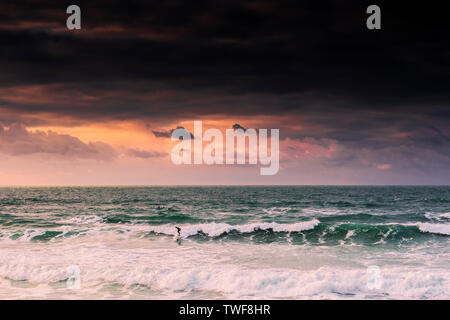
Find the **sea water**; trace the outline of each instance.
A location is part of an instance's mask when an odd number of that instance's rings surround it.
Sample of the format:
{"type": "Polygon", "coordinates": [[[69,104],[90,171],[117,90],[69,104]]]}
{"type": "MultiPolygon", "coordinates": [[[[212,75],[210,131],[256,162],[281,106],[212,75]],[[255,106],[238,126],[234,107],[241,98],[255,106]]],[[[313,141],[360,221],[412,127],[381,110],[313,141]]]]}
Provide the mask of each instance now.
{"type": "Polygon", "coordinates": [[[0,188],[0,299],[323,299],[450,299],[450,187],[413,186],[218,186],[187,187],[48,187],[0,188]],[[181,228],[180,236],[175,238],[177,232],[175,225],[181,228]]]}

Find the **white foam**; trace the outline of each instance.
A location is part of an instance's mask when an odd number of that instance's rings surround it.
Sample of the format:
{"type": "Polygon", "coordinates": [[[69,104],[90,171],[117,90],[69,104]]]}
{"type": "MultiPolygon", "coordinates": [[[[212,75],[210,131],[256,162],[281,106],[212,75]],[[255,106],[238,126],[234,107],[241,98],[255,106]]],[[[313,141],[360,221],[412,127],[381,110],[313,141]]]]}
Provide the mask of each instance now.
{"type": "Polygon", "coordinates": [[[432,213],[428,212],[425,214],[426,218],[427,218],[431,220],[443,221],[450,220],[450,212],[442,213],[432,213]]]}
{"type": "Polygon", "coordinates": [[[417,226],[421,232],[435,233],[437,234],[450,235],[450,224],[446,224],[428,223],[419,223],[417,226]]]}
{"type": "Polygon", "coordinates": [[[263,212],[269,215],[283,215],[287,213],[289,211],[293,209],[289,207],[271,207],[273,208],[266,209],[262,209],[263,212]]]}
{"type": "Polygon", "coordinates": [[[97,216],[91,216],[78,216],[65,220],[61,220],[56,223],[65,224],[79,224],[83,225],[88,224],[96,224],[101,223],[105,220],[101,217],[97,216]]]}
{"type": "Polygon", "coordinates": [[[349,239],[351,237],[355,234],[355,231],[353,230],[349,230],[346,235],[345,238],[345,239],[349,239]]]}
{"type": "MultiPolygon", "coordinates": [[[[170,298],[185,298],[196,292],[202,292],[207,295],[213,293],[227,299],[274,299],[283,298],[300,299],[305,298],[320,299],[327,298],[331,299],[352,298],[365,298],[373,296],[391,298],[414,299],[449,299],[450,277],[446,270],[440,270],[428,271],[404,268],[381,269],[381,283],[379,288],[373,289],[367,286],[368,276],[366,268],[357,268],[353,269],[343,268],[323,267],[315,270],[303,271],[293,269],[267,268],[253,269],[235,265],[216,265],[205,263],[205,266],[170,268],[164,267],[148,268],[141,266],[129,269],[120,269],[120,264],[116,267],[110,266],[82,268],[81,278],[83,286],[82,292],[90,292],[97,298],[105,297],[106,292],[99,291],[100,283],[115,283],[129,288],[134,285],[143,285],[154,291],[161,292],[162,296],[170,298]]],[[[36,284],[53,283],[68,279],[67,268],[32,266],[14,264],[0,266],[0,274],[14,280],[29,281],[36,284]]]]}
{"type": "Polygon", "coordinates": [[[450,219],[450,212],[446,212],[448,213],[443,213],[438,216],[445,218],[450,219]]]}
{"type": "Polygon", "coordinates": [[[26,230],[22,236],[18,238],[20,239],[18,240],[26,241],[30,241],[35,237],[40,236],[44,234],[45,234],[45,230],[26,230]]]}
{"type": "Polygon", "coordinates": [[[393,230],[390,227],[386,233],[382,233],[382,238],[378,241],[373,244],[384,244],[387,242],[385,241],[387,237],[391,234],[393,230]]]}
{"type": "MultiPolygon", "coordinates": [[[[329,216],[333,216],[345,213],[346,214],[351,214],[353,213],[346,212],[342,210],[324,209],[317,209],[307,208],[303,208],[302,210],[301,208],[301,212],[309,216],[315,216],[320,215],[329,216]]],[[[353,214],[358,214],[360,212],[356,212],[353,214]]]]}

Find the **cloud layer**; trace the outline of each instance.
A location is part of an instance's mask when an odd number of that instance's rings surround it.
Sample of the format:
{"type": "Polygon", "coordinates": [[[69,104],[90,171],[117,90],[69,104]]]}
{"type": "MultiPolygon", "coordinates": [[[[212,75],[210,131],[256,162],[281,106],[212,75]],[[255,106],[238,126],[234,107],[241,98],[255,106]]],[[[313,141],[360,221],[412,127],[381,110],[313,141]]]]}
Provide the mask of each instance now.
{"type": "Polygon", "coordinates": [[[117,154],[115,150],[110,146],[102,142],[96,142],[84,143],[77,138],[69,135],[55,133],[51,131],[47,132],[35,131],[37,132],[29,132],[22,124],[15,124],[7,128],[0,126],[0,153],[16,156],[36,154],[48,154],[75,159],[81,159],[112,160],[117,154]]]}
{"type": "Polygon", "coordinates": [[[18,0],[0,4],[0,121],[0,153],[11,155],[50,154],[73,159],[93,159],[109,161],[125,156],[139,159],[162,158],[169,152],[163,138],[153,145],[118,149],[106,142],[84,142],[75,136],[33,130],[37,127],[78,127],[124,121],[143,124],[151,137],[169,137],[173,128],[196,119],[226,122],[227,129],[234,123],[245,128],[279,128],[283,145],[282,158],[285,167],[297,168],[309,161],[316,171],[369,168],[375,172],[397,173],[406,180],[420,171],[436,182],[450,175],[450,44],[448,40],[448,18],[440,3],[417,4],[382,1],[377,3],[382,9],[382,30],[371,32],[365,28],[366,9],[370,2],[358,1],[231,0],[227,1],[139,1],[93,0],[76,2],[82,8],[82,31],[70,32],[65,29],[65,4],[43,0],[32,1],[18,0]]]}

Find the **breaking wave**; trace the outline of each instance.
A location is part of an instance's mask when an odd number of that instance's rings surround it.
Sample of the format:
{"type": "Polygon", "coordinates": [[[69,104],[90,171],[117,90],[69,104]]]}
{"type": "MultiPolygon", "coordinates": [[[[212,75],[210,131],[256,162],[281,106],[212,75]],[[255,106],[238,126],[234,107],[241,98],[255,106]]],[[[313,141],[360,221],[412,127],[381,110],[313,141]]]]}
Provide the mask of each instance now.
{"type": "Polygon", "coordinates": [[[177,236],[176,226],[181,227],[180,239],[200,240],[205,239],[221,239],[231,241],[238,241],[243,240],[269,243],[274,242],[288,242],[292,244],[321,244],[325,245],[364,244],[402,243],[409,241],[422,240],[429,236],[450,236],[450,224],[442,223],[394,223],[378,224],[356,223],[330,223],[322,222],[317,219],[287,224],[271,222],[259,222],[236,225],[224,223],[176,224],[153,225],[145,224],[118,224],[104,223],[102,219],[97,217],[91,218],[77,218],[65,222],[70,224],[54,228],[40,228],[20,230],[10,230],[6,232],[0,233],[0,241],[45,242],[63,240],[69,238],[101,235],[106,234],[115,234],[123,236],[141,238],[151,236],[177,236]]]}

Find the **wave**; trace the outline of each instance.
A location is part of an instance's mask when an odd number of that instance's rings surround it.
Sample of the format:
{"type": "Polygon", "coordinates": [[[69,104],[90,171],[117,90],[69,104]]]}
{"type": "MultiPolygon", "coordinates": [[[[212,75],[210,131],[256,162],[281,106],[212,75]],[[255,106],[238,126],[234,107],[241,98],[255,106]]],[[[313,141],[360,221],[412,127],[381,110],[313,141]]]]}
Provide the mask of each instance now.
{"type": "Polygon", "coordinates": [[[33,242],[42,242],[53,241],[67,238],[73,236],[81,236],[86,234],[94,232],[94,230],[90,231],[86,230],[75,229],[68,226],[64,226],[59,228],[47,229],[35,229],[17,230],[13,230],[6,232],[0,233],[0,239],[4,241],[10,241],[33,242]]]}
{"type": "MultiPolygon", "coordinates": [[[[146,288],[148,293],[158,292],[166,297],[175,298],[191,297],[194,293],[213,294],[217,297],[228,299],[300,299],[304,298],[323,299],[362,298],[449,299],[450,276],[446,269],[435,270],[431,274],[420,268],[410,268],[396,267],[381,269],[379,287],[374,288],[370,287],[370,269],[362,267],[353,269],[346,268],[324,267],[314,270],[303,270],[284,268],[273,268],[251,269],[236,265],[218,266],[210,265],[191,267],[149,268],[139,265],[132,269],[126,268],[122,269],[120,265],[112,266],[102,261],[101,266],[95,265],[80,270],[84,293],[90,290],[98,298],[106,293],[100,284],[122,286],[130,294],[134,288],[146,288]]],[[[67,267],[44,267],[20,264],[2,264],[0,268],[0,277],[12,280],[45,284],[63,282],[69,280],[67,267]]]]}
{"type": "MultiPolygon", "coordinates": [[[[377,238],[376,242],[390,238],[402,239],[406,237],[420,236],[424,232],[441,235],[450,235],[450,224],[414,223],[394,223],[376,224],[354,223],[342,223],[332,224],[322,223],[317,219],[312,220],[290,224],[268,223],[255,223],[240,225],[231,225],[224,223],[208,223],[202,224],[180,225],[181,231],[181,238],[187,238],[201,234],[212,238],[235,233],[242,234],[254,234],[264,230],[270,234],[279,233],[304,233],[311,238],[315,235],[326,236],[330,239],[334,238],[339,239],[341,233],[344,234],[343,241],[357,236],[367,238],[372,235],[377,238]]],[[[144,229],[152,233],[170,235],[176,235],[176,230],[173,225],[163,225],[159,226],[149,226],[144,229]]]]}
{"type": "MultiPolygon", "coordinates": [[[[241,225],[231,225],[224,223],[211,223],[187,225],[178,225],[181,229],[181,237],[186,238],[201,233],[212,237],[216,237],[234,231],[241,233],[251,233],[260,230],[270,230],[273,232],[299,232],[314,229],[321,221],[314,219],[310,221],[300,222],[291,224],[265,223],[256,223],[241,225]]],[[[176,235],[176,230],[173,225],[163,225],[161,226],[153,226],[149,227],[148,231],[160,234],[172,235],[176,235]]]]}
{"type": "Polygon", "coordinates": [[[429,213],[429,212],[425,214],[425,216],[426,218],[432,221],[436,221],[440,222],[445,221],[449,221],[450,223],[450,212],[442,213],[429,213]]]}
{"type": "Polygon", "coordinates": [[[418,226],[419,230],[423,232],[433,233],[438,234],[446,235],[450,235],[450,224],[427,223],[419,223],[418,226]]]}
{"type": "Polygon", "coordinates": [[[81,217],[64,221],[69,224],[53,228],[37,228],[21,230],[0,231],[0,240],[31,242],[39,242],[56,241],[74,237],[96,236],[106,234],[115,234],[128,237],[143,238],[153,235],[170,236],[177,236],[176,226],[181,228],[180,238],[195,240],[210,239],[214,240],[219,239],[234,241],[253,241],[258,243],[287,242],[294,244],[317,244],[332,245],[361,244],[365,245],[389,243],[404,243],[424,240],[432,236],[450,236],[450,224],[444,223],[384,223],[377,224],[342,222],[337,223],[322,222],[317,219],[293,223],[258,222],[236,225],[232,225],[225,223],[176,224],[150,225],[145,223],[135,224],[119,224],[105,223],[102,219],[81,217]]]}
{"type": "Polygon", "coordinates": [[[71,218],[70,219],[57,221],[57,223],[62,224],[75,224],[82,225],[87,224],[85,225],[94,224],[102,223],[104,220],[104,218],[97,216],[93,215],[95,216],[90,215],[92,216],[79,216],[71,218]]]}
{"type": "MultiPolygon", "coordinates": [[[[77,223],[83,226],[89,224],[89,229],[66,226],[50,229],[37,229],[15,230],[0,234],[0,238],[13,240],[26,241],[41,241],[62,239],[68,236],[78,236],[93,235],[105,232],[115,232],[121,234],[126,234],[133,233],[139,236],[147,234],[159,234],[173,236],[177,234],[175,225],[170,224],[155,226],[144,224],[103,224],[101,219],[75,218],[63,222],[73,224],[77,223]]],[[[201,234],[210,237],[214,237],[235,232],[242,234],[248,234],[259,231],[268,231],[277,233],[282,232],[286,233],[295,232],[299,232],[312,229],[320,223],[316,218],[314,220],[289,224],[267,223],[256,223],[241,225],[231,225],[224,223],[184,224],[177,224],[181,229],[181,238],[188,238],[195,235],[201,234]]]]}

